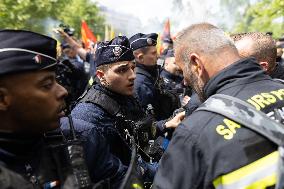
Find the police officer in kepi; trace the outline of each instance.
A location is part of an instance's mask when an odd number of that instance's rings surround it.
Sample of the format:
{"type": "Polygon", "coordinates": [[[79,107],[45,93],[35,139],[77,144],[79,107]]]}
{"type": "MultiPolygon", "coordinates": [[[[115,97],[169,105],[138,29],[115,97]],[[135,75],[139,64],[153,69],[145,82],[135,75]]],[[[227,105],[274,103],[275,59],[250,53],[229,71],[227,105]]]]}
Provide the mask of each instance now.
{"type": "Polygon", "coordinates": [[[155,117],[158,121],[169,118],[173,114],[174,110],[180,107],[180,102],[178,96],[175,95],[166,90],[163,82],[160,76],[161,67],[157,65],[157,51],[156,47],[157,41],[157,33],[146,34],[138,33],[130,38],[130,45],[135,57],[136,67],[136,72],[137,76],[134,83],[134,88],[139,101],[145,110],[150,104],[154,109],[155,117]]]}
{"type": "MultiPolygon", "coordinates": [[[[203,111],[195,111],[180,124],[175,131],[168,148],[160,162],[159,168],[154,181],[154,188],[172,189],[195,188],[268,188],[276,184],[277,158],[274,153],[278,147],[266,138],[219,114],[203,111]]],[[[204,101],[211,96],[215,94],[226,94],[248,102],[258,110],[262,111],[272,118],[275,110],[281,112],[284,106],[283,93],[284,85],[273,80],[263,72],[262,68],[254,58],[247,58],[241,59],[236,48],[231,40],[223,31],[212,25],[207,23],[191,25],[178,34],[175,46],[176,63],[182,68],[185,80],[189,83],[196,92],[201,100],[204,101]]]]}
{"type": "MultiPolygon", "coordinates": [[[[70,172],[66,169],[65,175],[58,175],[60,169],[54,160],[59,154],[52,154],[52,150],[47,148],[50,141],[46,138],[44,133],[55,129],[59,127],[59,118],[63,116],[64,99],[67,95],[67,91],[55,81],[56,51],[56,41],[51,38],[42,35],[27,31],[15,30],[0,30],[0,92],[1,96],[0,105],[0,117],[1,123],[0,130],[0,161],[3,166],[19,175],[25,179],[26,183],[18,182],[13,182],[8,178],[1,178],[1,188],[25,188],[58,187],[65,182],[65,180],[70,172]]],[[[64,152],[58,148],[58,152],[64,152]]]]}
{"type": "Polygon", "coordinates": [[[66,126],[62,125],[62,130],[59,129],[60,123],[60,118],[64,116],[64,112],[65,106],[64,99],[67,95],[67,91],[60,85],[56,81],[55,73],[57,62],[56,40],[33,32],[18,30],[0,30],[0,92],[1,96],[0,103],[0,118],[1,122],[0,129],[0,188],[9,188],[13,189],[24,188],[89,188],[93,186],[92,182],[95,183],[105,179],[111,177],[112,186],[119,186],[123,179],[125,173],[120,169],[124,165],[114,166],[112,163],[118,160],[111,155],[106,142],[96,130],[92,130],[93,126],[89,123],[81,120],[63,118],[66,126]],[[87,169],[84,159],[84,154],[83,147],[88,148],[92,147],[92,151],[88,153],[89,163],[87,169]],[[70,123],[76,125],[76,131],[70,128],[70,123]],[[92,140],[88,140],[89,133],[92,133],[92,140]],[[79,141],[84,139],[84,145],[79,141]],[[87,173],[89,168],[91,176],[87,173]],[[72,134],[72,137],[67,136],[72,134]]]}
{"type": "MultiPolygon", "coordinates": [[[[136,76],[134,72],[135,65],[133,53],[130,48],[128,39],[124,36],[119,36],[108,42],[102,42],[98,44],[96,52],[95,61],[97,68],[97,75],[99,82],[92,86],[89,91],[85,94],[73,110],[71,114],[74,118],[84,120],[93,124],[100,130],[103,136],[105,136],[109,144],[112,154],[119,158],[123,164],[125,171],[130,164],[131,151],[128,139],[130,135],[136,137],[138,146],[138,152],[143,159],[139,158],[140,165],[144,171],[144,179],[152,180],[155,172],[155,167],[150,164],[144,162],[150,162],[151,158],[147,152],[148,143],[150,139],[154,139],[160,130],[154,123],[151,115],[147,116],[134,96],[134,81],[136,76]]],[[[179,113],[174,119],[167,121],[167,126],[172,127],[176,127],[184,115],[179,113]]]]}

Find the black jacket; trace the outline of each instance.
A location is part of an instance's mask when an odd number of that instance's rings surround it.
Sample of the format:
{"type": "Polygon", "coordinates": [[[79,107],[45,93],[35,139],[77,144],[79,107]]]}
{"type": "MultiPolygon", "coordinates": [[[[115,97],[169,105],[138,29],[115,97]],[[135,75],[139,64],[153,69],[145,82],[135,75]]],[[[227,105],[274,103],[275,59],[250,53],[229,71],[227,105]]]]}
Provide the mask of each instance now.
{"type": "Polygon", "coordinates": [[[276,62],[276,66],[272,73],[270,75],[272,78],[281,79],[283,80],[284,78],[284,68],[283,63],[279,63],[281,62],[277,63],[276,62]]]}
{"type": "MultiPolygon", "coordinates": [[[[210,112],[199,111],[194,113],[184,120],[176,130],[169,146],[160,163],[159,169],[154,181],[155,188],[170,189],[221,188],[244,188],[251,185],[257,181],[262,181],[261,186],[267,186],[275,184],[275,180],[276,162],[276,155],[272,153],[278,150],[276,146],[266,139],[234,122],[224,117],[210,112]]],[[[226,68],[209,80],[205,87],[205,94],[209,97],[214,94],[224,94],[234,96],[250,103],[271,117],[273,117],[275,107],[281,113],[284,106],[284,85],[273,80],[267,75],[262,70],[258,63],[253,59],[243,59],[226,68]]],[[[257,184],[254,188],[261,188],[257,184]]]]}

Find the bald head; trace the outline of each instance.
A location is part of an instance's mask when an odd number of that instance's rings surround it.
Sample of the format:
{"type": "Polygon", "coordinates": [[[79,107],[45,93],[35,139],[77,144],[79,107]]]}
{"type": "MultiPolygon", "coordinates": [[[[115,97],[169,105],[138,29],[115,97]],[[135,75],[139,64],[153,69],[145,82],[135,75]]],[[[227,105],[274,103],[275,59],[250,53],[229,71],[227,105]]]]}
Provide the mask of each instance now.
{"type": "Polygon", "coordinates": [[[213,55],[222,49],[227,47],[235,49],[235,47],[232,40],[220,29],[210,24],[206,23],[203,23],[199,24],[195,24],[188,27],[178,34],[175,45],[177,48],[177,46],[186,45],[188,50],[192,52],[194,52],[213,55]]]}
{"type": "Polygon", "coordinates": [[[203,102],[205,98],[204,92],[203,90],[205,85],[212,77],[223,69],[240,59],[238,52],[231,39],[220,29],[210,24],[206,23],[202,23],[198,24],[195,24],[188,27],[178,34],[174,46],[175,50],[176,62],[181,69],[182,69],[186,84],[190,85],[195,91],[203,102]]]}
{"type": "Polygon", "coordinates": [[[235,42],[235,44],[238,50],[241,57],[249,57],[251,56],[256,58],[263,68],[267,73],[271,73],[275,67],[276,61],[277,52],[276,51],[276,46],[275,42],[271,36],[258,32],[251,32],[249,33],[239,34],[239,37],[235,39],[233,38],[235,42]]]}
{"type": "Polygon", "coordinates": [[[229,64],[233,63],[239,56],[236,48],[231,38],[226,35],[223,31],[215,26],[208,23],[201,23],[199,24],[195,24],[188,27],[182,31],[177,35],[175,43],[176,57],[177,60],[181,59],[185,60],[184,63],[186,62],[186,58],[189,54],[194,53],[198,54],[204,62],[205,67],[208,68],[208,71],[213,73],[208,75],[213,75],[225,67],[229,64]]]}

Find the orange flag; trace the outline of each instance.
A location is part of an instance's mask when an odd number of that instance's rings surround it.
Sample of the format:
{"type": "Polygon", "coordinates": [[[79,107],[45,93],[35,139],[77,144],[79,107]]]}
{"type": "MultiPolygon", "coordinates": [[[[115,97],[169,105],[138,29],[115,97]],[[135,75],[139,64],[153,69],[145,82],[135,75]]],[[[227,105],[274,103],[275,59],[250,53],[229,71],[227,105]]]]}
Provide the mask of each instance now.
{"type": "Polygon", "coordinates": [[[95,36],[89,28],[87,24],[83,19],[82,21],[81,30],[82,40],[85,45],[85,48],[90,48],[91,45],[95,43],[96,43],[97,40],[95,36]]]}
{"type": "MultiPolygon", "coordinates": [[[[160,38],[160,42],[161,44],[164,40],[165,39],[171,39],[170,25],[170,21],[168,18],[165,23],[163,32],[160,38]]],[[[161,45],[159,50],[161,55],[162,51],[163,53],[163,49],[164,50],[162,45],[161,45]]]]}
{"type": "Polygon", "coordinates": [[[161,38],[162,40],[166,38],[171,38],[170,25],[170,21],[171,20],[167,19],[166,24],[165,22],[163,33],[161,38]]]}

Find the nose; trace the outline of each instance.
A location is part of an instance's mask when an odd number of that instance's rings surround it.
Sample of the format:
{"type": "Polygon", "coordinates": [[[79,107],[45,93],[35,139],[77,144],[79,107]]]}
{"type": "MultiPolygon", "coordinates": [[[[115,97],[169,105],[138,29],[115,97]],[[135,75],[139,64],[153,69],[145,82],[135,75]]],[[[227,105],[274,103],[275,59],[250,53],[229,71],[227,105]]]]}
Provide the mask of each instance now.
{"type": "Polygon", "coordinates": [[[64,87],[57,83],[56,82],[57,88],[57,95],[58,99],[63,99],[67,97],[68,96],[68,92],[67,91],[64,87]]]}
{"type": "Polygon", "coordinates": [[[131,69],[131,72],[129,78],[131,80],[135,80],[136,76],[136,75],[135,71],[131,69]]]}

